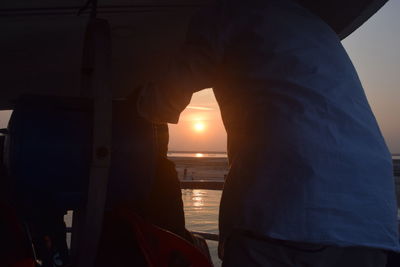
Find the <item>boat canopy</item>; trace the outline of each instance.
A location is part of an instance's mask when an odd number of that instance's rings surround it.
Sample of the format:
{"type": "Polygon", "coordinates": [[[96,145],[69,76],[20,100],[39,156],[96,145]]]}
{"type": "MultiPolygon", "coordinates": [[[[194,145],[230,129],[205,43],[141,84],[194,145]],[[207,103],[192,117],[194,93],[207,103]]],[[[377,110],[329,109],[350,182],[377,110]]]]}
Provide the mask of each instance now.
{"type": "Polygon", "coordinates": [[[296,0],[319,16],[336,31],[341,39],[343,39],[349,35],[357,29],[382,7],[388,0],[296,0]]]}
{"type": "MultiPolygon", "coordinates": [[[[60,0],[56,1],[44,0],[2,0],[0,4],[0,30],[1,34],[0,49],[1,66],[0,85],[0,109],[11,109],[16,98],[25,93],[79,96],[81,84],[82,55],[85,32],[90,10],[77,14],[88,0],[60,0]]],[[[213,4],[213,0],[190,0],[182,1],[160,0],[98,0],[97,16],[108,20],[111,28],[112,47],[111,70],[113,97],[125,97],[131,90],[144,82],[154,78],[155,74],[159,73],[168,60],[169,56],[177,49],[184,36],[188,22],[192,14],[201,6],[213,4]]],[[[355,30],[381,7],[388,0],[296,0],[326,20],[342,39],[355,30]]]]}

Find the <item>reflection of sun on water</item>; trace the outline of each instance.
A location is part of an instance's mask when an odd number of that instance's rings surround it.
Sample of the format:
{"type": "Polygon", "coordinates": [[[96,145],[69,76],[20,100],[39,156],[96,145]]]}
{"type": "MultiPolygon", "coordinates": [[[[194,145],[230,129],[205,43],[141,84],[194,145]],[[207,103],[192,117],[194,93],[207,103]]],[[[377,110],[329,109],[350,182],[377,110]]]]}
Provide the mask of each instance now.
{"type": "Polygon", "coordinates": [[[202,207],[204,206],[204,202],[203,197],[204,192],[203,192],[200,190],[193,190],[193,195],[192,199],[193,201],[193,206],[196,207],[202,207]]]}

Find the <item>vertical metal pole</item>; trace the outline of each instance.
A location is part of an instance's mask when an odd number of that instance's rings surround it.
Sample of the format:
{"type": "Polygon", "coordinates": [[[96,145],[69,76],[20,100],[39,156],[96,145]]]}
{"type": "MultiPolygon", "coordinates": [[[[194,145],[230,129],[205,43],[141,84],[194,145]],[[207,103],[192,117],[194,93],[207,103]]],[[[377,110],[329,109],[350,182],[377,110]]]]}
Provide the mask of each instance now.
{"type": "Polygon", "coordinates": [[[110,162],[111,153],[112,129],[112,101],[111,78],[111,39],[108,21],[92,17],[90,20],[87,28],[83,60],[82,94],[92,96],[93,100],[93,145],[92,164],[90,172],[88,194],[86,208],[80,212],[80,230],[78,236],[77,267],[90,267],[94,266],[98,245],[100,239],[107,191],[110,162]]]}

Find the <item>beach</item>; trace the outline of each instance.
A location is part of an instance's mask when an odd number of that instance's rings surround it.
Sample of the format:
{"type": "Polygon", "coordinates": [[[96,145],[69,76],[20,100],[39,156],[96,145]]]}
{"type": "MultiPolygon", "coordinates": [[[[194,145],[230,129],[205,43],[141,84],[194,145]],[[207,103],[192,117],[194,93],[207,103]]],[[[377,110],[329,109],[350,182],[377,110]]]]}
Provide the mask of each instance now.
{"type": "Polygon", "coordinates": [[[168,158],[175,163],[178,176],[180,180],[224,180],[224,178],[227,174],[229,170],[228,161],[226,157],[177,157],[173,156],[168,158]]]}

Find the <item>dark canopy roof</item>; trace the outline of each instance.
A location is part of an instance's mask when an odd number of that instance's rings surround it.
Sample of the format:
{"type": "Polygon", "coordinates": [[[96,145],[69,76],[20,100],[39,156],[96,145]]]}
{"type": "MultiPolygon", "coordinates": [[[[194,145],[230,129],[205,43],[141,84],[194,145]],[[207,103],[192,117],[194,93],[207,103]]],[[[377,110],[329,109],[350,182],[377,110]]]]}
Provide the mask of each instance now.
{"type": "MultiPolygon", "coordinates": [[[[59,0],[55,1],[45,0],[0,0],[0,7],[0,88],[0,109],[12,108],[14,100],[23,93],[33,93],[78,96],[80,92],[83,42],[88,16],[88,11],[77,17],[79,10],[88,0],[59,0]]],[[[198,7],[217,0],[99,0],[98,16],[106,19],[110,22],[113,48],[112,57],[112,75],[113,93],[115,97],[126,96],[133,88],[154,77],[167,61],[169,56],[183,39],[190,16],[198,7]]],[[[343,38],[355,30],[381,7],[388,0],[297,0],[321,17],[343,38]]]]}
{"type": "Polygon", "coordinates": [[[297,0],[304,6],[308,8],[318,15],[332,27],[338,34],[341,39],[345,38],[359,27],[383,6],[388,0],[297,0]]]}

